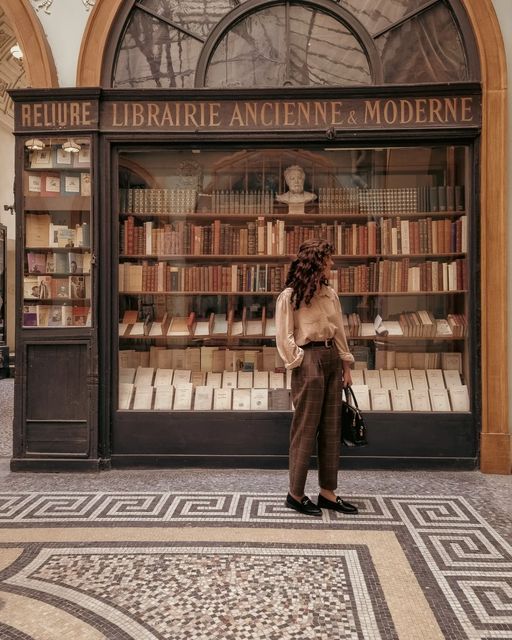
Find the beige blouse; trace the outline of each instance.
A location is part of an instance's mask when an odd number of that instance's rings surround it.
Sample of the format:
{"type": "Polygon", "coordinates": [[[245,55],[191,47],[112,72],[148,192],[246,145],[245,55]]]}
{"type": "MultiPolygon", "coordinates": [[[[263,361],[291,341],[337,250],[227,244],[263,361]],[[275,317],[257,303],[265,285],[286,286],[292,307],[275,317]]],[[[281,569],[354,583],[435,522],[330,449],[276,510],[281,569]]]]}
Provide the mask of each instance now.
{"type": "Polygon", "coordinates": [[[292,288],[287,288],[279,295],[276,305],[276,343],[279,354],[284,361],[287,369],[297,368],[302,363],[304,351],[301,347],[311,341],[321,341],[332,338],[342,360],[349,362],[354,362],[354,358],[349,350],[343,323],[342,309],[338,296],[332,287],[324,285],[307,306],[302,302],[298,310],[294,309],[291,302],[292,288]]]}

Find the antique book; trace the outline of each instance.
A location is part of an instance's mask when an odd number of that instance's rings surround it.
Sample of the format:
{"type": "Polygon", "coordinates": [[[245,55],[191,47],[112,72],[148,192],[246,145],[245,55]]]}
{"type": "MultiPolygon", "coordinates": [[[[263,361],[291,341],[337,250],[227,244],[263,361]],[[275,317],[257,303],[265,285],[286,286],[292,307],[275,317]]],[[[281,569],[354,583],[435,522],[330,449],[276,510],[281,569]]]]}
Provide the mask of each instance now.
{"type": "Polygon", "coordinates": [[[37,276],[29,276],[24,278],[23,295],[24,299],[39,299],[39,285],[37,276]]]}
{"type": "Polygon", "coordinates": [[[436,411],[440,412],[451,411],[451,408],[448,396],[448,391],[445,389],[429,388],[429,394],[431,403],[432,411],[436,411]]]}
{"type": "Polygon", "coordinates": [[[389,391],[385,389],[370,388],[370,393],[372,409],[374,411],[386,411],[391,410],[389,391]]]}
{"type": "Polygon", "coordinates": [[[220,388],[222,385],[222,373],[220,372],[207,372],[206,381],[206,385],[211,387],[214,388],[220,388]]]}
{"type": "Polygon", "coordinates": [[[224,371],[222,375],[222,387],[231,388],[237,388],[237,375],[238,375],[236,371],[224,371]]]}
{"type": "Polygon", "coordinates": [[[233,410],[251,410],[251,393],[249,389],[233,389],[233,410]]]}
{"type": "Polygon", "coordinates": [[[148,333],[148,336],[152,337],[156,337],[164,335],[163,334],[162,322],[152,322],[148,333]]]}
{"type": "Polygon", "coordinates": [[[230,388],[214,388],[214,397],[213,410],[231,410],[231,403],[233,390],[230,388]]]}
{"type": "Polygon", "coordinates": [[[268,400],[270,410],[279,411],[286,411],[290,410],[291,405],[290,394],[290,390],[282,388],[270,388],[268,395],[269,399],[268,400]]]}
{"type": "Polygon", "coordinates": [[[185,369],[189,369],[193,372],[201,372],[200,347],[187,347],[185,350],[185,369]]]}
{"type": "Polygon", "coordinates": [[[154,410],[165,410],[170,411],[173,407],[174,387],[170,386],[157,386],[155,389],[154,404],[153,406],[154,410]]]}
{"type": "Polygon", "coordinates": [[[395,375],[395,371],[392,369],[379,369],[381,385],[381,389],[396,389],[397,387],[395,375]]]}
{"type": "Polygon", "coordinates": [[[431,411],[431,408],[429,396],[428,389],[411,389],[409,392],[411,398],[411,402],[413,411],[431,411]]]}
{"type": "Polygon", "coordinates": [[[226,314],[213,314],[213,318],[211,328],[211,335],[218,335],[227,336],[228,332],[228,320],[226,314]]]}
{"type": "Polygon", "coordinates": [[[131,405],[132,398],[134,391],[134,385],[130,383],[124,382],[119,382],[119,391],[118,408],[121,410],[129,410],[131,405]]]}
{"type": "Polygon", "coordinates": [[[364,374],[362,368],[361,370],[357,370],[353,369],[351,372],[352,382],[352,386],[356,386],[365,385],[364,378],[364,374]]]}
{"type": "Polygon", "coordinates": [[[131,326],[129,330],[129,335],[132,336],[144,336],[145,334],[145,326],[143,322],[137,322],[132,325],[131,326]]]}
{"type": "Polygon", "coordinates": [[[284,373],[271,371],[269,373],[269,389],[283,389],[285,384],[284,373]]]}
{"type": "Polygon", "coordinates": [[[364,369],[363,371],[365,384],[371,389],[380,389],[381,387],[380,373],[379,370],[368,369],[364,369]]]}
{"type": "Polygon", "coordinates": [[[133,402],[133,410],[151,410],[153,401],[154,387],[150,386],[136,386],[134,399],[133,402]]]}
{"type": "Polygon", "coordinates": [[[356,385],[352,385],[351,388],[354,395],[358,404],[359,409],[362,411],[367,411],[371,410],[369,390],[368,386],[363,384],[356,385]]]}
{"type": "Polygon", "coordinates": [[[190,380],[191,376],[191,371],[182,369],[175,369],[173,377],[173,384],[175,388],[191,384],[190,380]]]}
{"type": "Polygon", "coordinates": [[[253,388],[250,390],[251,396],[251,410],[268,410],[268,389],[259,389],[253,388]]]}
{"type": "Polygon", "coordinates": [[[138,366],[136,372],[134,386],[152,386],[153,382],[154,374],[154,368],[150,367],[146,367],[138,366]]]}
{"type": "Polygon", "coordinates": [[[408,369],[395,369],[395,376],[398,390],[408,390],[413,388],[410,370],[408,369]]]}
{"type": "Polygon", "coordinates": [[[238,371],[238,388],[253,388],[253,371],[238,371]]]}
{"type": "Polygon", "coordinates": [[[411,411],[411,406],[409,392],[408,390],[396,390],[392,389],[390,392],[392,408],[395,411],[411,411]]]}
{"type": "Polygon", "coordinates": [[[133,384],[135,377],[136,369],[132,367],[119,368],[119,383],[128,383],[133,384]]]}
{"type": "Polygon", "coordinates": [[[173,410],[190,410],[192,403],[192,395],[193,387],[191,383],[183,383],[179,386],[174,386],[174,397],[173,410]]]}
{"type": "Polygon", "coordinates": [[[194,405],[194,410],[198,410],[209,411],[212,409],[213,395],[214,389],[211,385],[205,385],[203,386],[198,386],[195,388],[194,405]]]}
{"type": "Polygon", "coordinates": [[[267,371],[254,371],[253,378],[253,388],[269,389],[269,375],[267,371]]]}
{"type": "Polygon", "coordinates": [[[189,336],[188,320],[188,316],[172,316],[167,333],[168,336],[189,336]]]}
{"type": "Polygon", "coordinates": [[[25,246],[28,248],[44,248],[50,246],[50,228],[51,218],[49,214],[26,214],[24,218],[25,224],[25,246]]]}
{"type": "Polygon", "coordinates": [[[445,389],[445,386],[442,369],[427,369],[426,372],[428,383],[429,389],[445,389]]]}
{"type": "Polygon", "coordinates": [[[192,371],[190,380],[194,387],[203,386],[206,384],[206,372],[202,371],[192,371]]]}
{"type": "Polygon", "coordinates": [[[446,388],[455,387],[460,387],[462,384],[460,375],[458,370],[452,369],[443,370],[443,375],[445,383],[446,388]]]}
{"type": "Polygon", "coordinates": [[[158,387],[163,386],[170,387],[172,384],[173,376],[174,372],[173,369],[157,368],[155,374],[153,385],[154,387],[158,387]]]}
{"type": "Polygon", "coordinates": [[[461,385],[459,386],[453,386],[448,389],[448,393],[450,398],[452,410],[459,412],[465,412],[470,411],[470,403],[469,398],[468,389],[466,385],[461,385]]]}
{"type": "Polygon", "coordinates": [[[455,370],[461,373],[462,371],[462,354],[458,352],[443,352],[441,355],[441,366],[443,370],[455,370]]]}
{"type": "Polygon", "coordinates": [[[428,386],[426,374],[424,369],[415,369],[413,368],[410,370],[411,374],[411,378],[413,389],[418,390],[428,390],[428,386]]]}
{"type": "Polygon", "coordinates": [[[46,271],[50,272],[47,268],[47,257],[45,253],[38,253],[29,251],[27,254],[28,272],[31,274],[44,274],[46,271]]]}

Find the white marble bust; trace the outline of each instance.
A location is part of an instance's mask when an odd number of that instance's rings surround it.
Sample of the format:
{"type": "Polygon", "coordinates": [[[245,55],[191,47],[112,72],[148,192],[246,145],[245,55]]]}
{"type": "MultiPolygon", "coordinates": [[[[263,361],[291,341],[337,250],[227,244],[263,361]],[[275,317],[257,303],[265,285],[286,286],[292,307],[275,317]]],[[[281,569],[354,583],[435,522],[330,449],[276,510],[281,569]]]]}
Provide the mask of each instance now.
{"type": "Polygon", "coordinates": [[[310,192],[304,191],[305,173],[303,169],[300,165],[291,165],[285,169],[284,174],[285,181],[288,187],[289,191],[276,195],[276,201],[284,203],[302,205],[313,201],[317,198],[316,194],[310,192]]]}

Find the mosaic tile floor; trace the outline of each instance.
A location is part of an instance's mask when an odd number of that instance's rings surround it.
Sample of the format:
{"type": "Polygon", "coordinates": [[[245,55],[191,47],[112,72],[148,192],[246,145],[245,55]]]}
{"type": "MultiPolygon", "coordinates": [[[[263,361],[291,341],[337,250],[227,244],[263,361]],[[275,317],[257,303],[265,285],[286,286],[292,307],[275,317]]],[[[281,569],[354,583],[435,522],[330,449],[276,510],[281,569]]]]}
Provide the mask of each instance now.
{"type": "MultiPolygon", "coordinates": [[[[52,475],[9,476],[0,493],[0,639],[105,640],[331,640],[338,639],[363,640],[512,639],[512,549],[509,538],[499,533],[463,495],[343,493],[360,508],[359,516],[346,516],[324,510],[321,520],[303,516],[284,507],[283,492],[218,491],[110,490],[85,489],[102,477],[108,486],[110,474],[74,477],[82,489],[22,490],[15,485],[44,485],[51,477],[64,486],[67,477],[52,475]]],[[[238,472],[240,485],[245,485],[252,472],[238,472]]],[[[270,478],[283,478],[282,472],[262,472],[270,478]]],[[[497,484],[505,491],[507,479],[497,484]]]]}

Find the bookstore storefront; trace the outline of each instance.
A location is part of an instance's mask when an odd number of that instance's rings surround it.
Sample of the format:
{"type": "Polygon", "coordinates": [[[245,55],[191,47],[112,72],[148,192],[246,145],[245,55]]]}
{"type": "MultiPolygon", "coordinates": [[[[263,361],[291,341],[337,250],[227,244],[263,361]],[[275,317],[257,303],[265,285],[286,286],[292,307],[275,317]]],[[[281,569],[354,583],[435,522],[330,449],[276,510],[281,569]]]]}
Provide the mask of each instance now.
{"type": "Polygon", "coordinates": [[[356,15],[330,1],[299,3],[247,1],[203,22],[203,44],[185,32],[185,14],[158,14],[150,1],[135,4],[120,22],[108,65],[106,88],[49,91],[16,90],[18,247],[18,308],[15,469],[73,469],[128,465],[287,466],[288,431],[291,418],[290,377],[275,348],[275,299],[284,286],[288,264],[304,239],[324,237],[336,248],[330,285],[339,293],[350,347],[355,357],[354,390],[372,433],[368,448],[343,451],[343,466],[476,467],[481,407],[479,348],[479,244],[478,163],[481,126],[481,91],[470,33],[459,5],[440,2],[397,18],[391,28],[369,23],[373,14],[356,15]],[[398,70],[396,64],[420,32],[425,38],[422,54],[398,70]],[[267,58],[265,23],[284,47],[267,58]],[[156,65],[136,35],[152,33],[156,65]]]}

